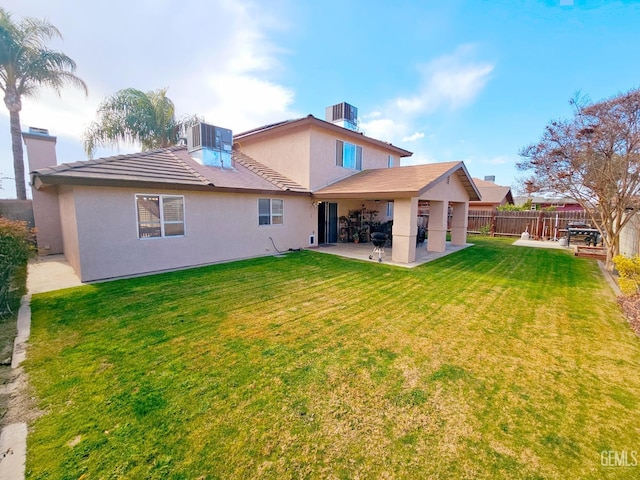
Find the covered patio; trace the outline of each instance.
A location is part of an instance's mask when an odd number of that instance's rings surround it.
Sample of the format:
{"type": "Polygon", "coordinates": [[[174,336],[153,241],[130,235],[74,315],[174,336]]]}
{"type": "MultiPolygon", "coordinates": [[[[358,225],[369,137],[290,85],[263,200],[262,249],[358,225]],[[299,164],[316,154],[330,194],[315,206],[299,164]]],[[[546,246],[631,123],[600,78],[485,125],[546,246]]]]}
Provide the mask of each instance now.
{"type": "Polygon", "coordinates": [[[366,202],[377,202],[382,200],[393,203],[392,251],[387,256],[396,264],[412,265],[429,255],[446,254],[448,248],[467,246],[467,229],[469,200],[480,200],[480,194],[462,161],[378,169],[364,170],[319,190],[313,193],[313,197],[320,201],[335,202],[339,209],[340,202],[355,201],[362,202],[363,210],[366,202]],[[430,213],[427,234],[427,244],[423,252],[416,245],[418,229],[418,205],[420,200],[428,201],[430,213]],[[450,242],[446,242],[449,213],[451,215],[450,242]]]}

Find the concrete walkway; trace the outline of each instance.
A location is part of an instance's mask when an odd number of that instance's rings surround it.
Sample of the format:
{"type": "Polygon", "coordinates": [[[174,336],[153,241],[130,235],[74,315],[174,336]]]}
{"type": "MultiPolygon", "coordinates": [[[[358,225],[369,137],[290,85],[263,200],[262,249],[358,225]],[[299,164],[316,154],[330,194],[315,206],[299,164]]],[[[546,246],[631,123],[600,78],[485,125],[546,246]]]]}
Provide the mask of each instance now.
{"type": "MultiPolygon", "coordinates": [[[[22,373],[20,367],[21,362],[26,358],[27,344],[30,334],[31,315],[30,302],[32,294],[45,292],[82,285],[78,277],[63,255],[52,255],[34,259],[28,264],[27,285],[28,294],[23,297],[18,314],[17,327],[18,332],[15,340],[11,366],[14,371],[14,384],[22,373]]],[[[25,478],[25,470],[27,439],[27,424],[23,422],[6,425],[0,434],[0,480],[21,480],[25,478]]],[[[9,391],[15,386],[10,384],[6,386],[9,391]]]]}
{"type": "Polygon", "coordinates": [[[29,294],[41,293],[61,289],[83,285],[71,266],[63,255],[50,255],[38,257],[30,262],[28,266],[27,289],[29,294]]]}
{"type": "MultiPolygon", "coordinates": [[[[26,448],[27,444],[27,424],[23,422],[6,425],[0,434],[0,479],[22,480],[25,476],[26,448]]],[[[22,299],[18,314],[17,329],[18,330],[14,345],[11,367],[14,372],[14,382],[6,386],[10,390],[15,388],[18,376],[23,374],[19,364],[26,358],[26,346],[30,333],[31,314],[30,307],[30,295],[25,295],[22,299]]]]}

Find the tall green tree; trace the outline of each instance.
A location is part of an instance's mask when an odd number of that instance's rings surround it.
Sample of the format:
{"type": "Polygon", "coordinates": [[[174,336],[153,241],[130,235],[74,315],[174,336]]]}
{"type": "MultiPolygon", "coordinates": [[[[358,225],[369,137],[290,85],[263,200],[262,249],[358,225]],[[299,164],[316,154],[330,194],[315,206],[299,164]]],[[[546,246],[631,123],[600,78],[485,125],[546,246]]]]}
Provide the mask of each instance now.
{"type": "Polygon", "coordinates": [[[202,120],[198,116],[194,115],[177,120],[175,116],[175,107],[171,99],[166,96],[167,88],[163,88],[145,93],[133,88],[127,88],[119,91],[105,99],[99,107],[97,113],[97,120],[92,123],[84,133],[84,146],[88,157],[92,158],[98,146],[116,147],[120,142],[133,143],[140,143],[143,150],[148,150],[166,147],[177,144],[186,128],[197,123],[202,120]]]}
{"type": "Polygon", "coordinates": [[[573,199],[583,207],[602,234],[607,248],[607,266],[613,268],[612,260],[620,251],[620,232],[631,218],[631,213],[640,211],[640,89],[636,89],[593,104],[576,99],[572,103],[575,111],[572,119],[552,121],[546,127],[539,141],[522,149],[520,155],[525,159],[517,165],[522,171],[529,171],[532,175],[524,181],[529,191],[544,191],[557,193],[573,199]]]}
{"type": "Polygon", "coordinates": [[[24,162],[21,133],[20,114],[22,107],[22,97],[34,97],[40,87],[51,87],[59,94],[62,87],[68,84],[81,88],[87,95],[88,91],[86,84],[75,75],[76,63],[63,52],[55,51],[47,47],[47,43],[55,38],[63,38],[58,29],[48,21],[27,17],[18,22],[14,21],[10,13],[0,6],[0,87],[4,94],[4,102],[9,112],[17,199],[26,199],[26,191],[24,162]]]}

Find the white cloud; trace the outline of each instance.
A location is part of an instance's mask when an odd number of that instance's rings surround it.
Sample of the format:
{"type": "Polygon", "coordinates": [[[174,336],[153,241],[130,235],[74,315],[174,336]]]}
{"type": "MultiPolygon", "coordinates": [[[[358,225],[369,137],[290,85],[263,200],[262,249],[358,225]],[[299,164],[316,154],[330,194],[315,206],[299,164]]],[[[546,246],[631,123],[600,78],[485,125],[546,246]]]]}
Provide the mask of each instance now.
{"type": "Polygon", "coordinates": [[[482,90],[489,80],[495,65],[488,62],[477,62],[469,59],[476,49],[470,45],[463,45],[451,54],[442,56],[420,67],[422,75],[422,83],[416,94],[406,97],[400,97],[395,100],[395,106],[401,113],[413,116],[432,113],[440,109],[457,109],[467,105],[473,101],[482,90]]]}
{"type": "Polygon", "coordinates": [[[410,157],[406,157],[401,159],[401,166],[415,165],[419,165],[431,163],[435,163],[442,160],[436,159],[428,153],[424,152],[418,152],[410,157]]]}
{"type": "Polygon", "coordinates": [[[425,134],[421,132],[416,132],[411,135],[407,136],[406,136],[401,140],[404,142],[412,142],[416,141],[425,137],[425,134]]]}
{"type": "Polygon", "coordinates": [[[361,121],[359,127],[364,134],[370,137],[385,141],[393,142],[404,136],[408,127],[402,122],[388,117],[384,118],[377,117],[370,121],[361,121]]]}
{"type": "Polygon", "coordinates": [[[383,115],[381,111],[377,110],[370,112],[363,115],[360,118],[364,120],[368,119],[372,119],[379,118],[383,115]]]}
{"type": "Polygon", "coordinates": [[[207,122],[234,129],[237,133],[261,125],[297,116],[287,109],[294,99],[294,92],[280,85],[262,80],[257,77],[247,74],[215,73],[205,80],[204,97],[207,101],[198,102],[194,107],[199,115],[203,115],[207,122]]]}
{"type": "MultiPolygon", "coordinates": [[[[425,119],[441,112],[459,109],[471,104],[477,97],[490,79],[495,66],[492,62],[474,60],[476,48],[472,45],[462,45],[452,53],[441,56],[419,67],[421,75],[415,94],[395,98],[378,107],[372,112],[361,116],[361,127],[366,135],[394,143],[403,142],[413,142],[417,151],[425,148],[424,140],[434,140],[434,134],[424,127],[425,119]]],[[[415,159],[420,158],[417,153],[415,159]]]]}
{"type": "Polygon", "coordinates": [[[85,128],[94,120],[97,107],[105,97],[123,88],[136,88],[146,91],[168,86],[168,95],[176,105],[178,116],[194,113],[205,116],[206,120],[236,129],[254,127],[262,122],[276,121],[294,115],[288,109],[295,97],[294,91],[277,81],[282,68],[279,58],[285,51],[270,39],[272,32],[287,29],[286,25],[275,8],[264,9],[259,3],[234,0],[218,0],[206,3],[185,0],[179,7],[167,0],[133,3],[123,0],[113,0],[107,4],[78,4],[73,0],[57,0],[53,3],[37,0],[29,8],[8,0],[8,7],[18,18],[38,12],[37,17],[46,17],[64,33],[66,40],[55,45],[78,62],[78,75],[89,85],[90,93],[88,98],[72,87],[63,88],[61,98],[45,88],[37,99],[23,99],[22,123],[51,129],[53,134],[66,135],[80,140],[85,128]],[[116,35],[113,30],[114,25],[119,26],[116,35]],[[121,11],[128,11],[123,18],[121,11]],[[81,39],[91,38],[90,43],[81,39]]]}

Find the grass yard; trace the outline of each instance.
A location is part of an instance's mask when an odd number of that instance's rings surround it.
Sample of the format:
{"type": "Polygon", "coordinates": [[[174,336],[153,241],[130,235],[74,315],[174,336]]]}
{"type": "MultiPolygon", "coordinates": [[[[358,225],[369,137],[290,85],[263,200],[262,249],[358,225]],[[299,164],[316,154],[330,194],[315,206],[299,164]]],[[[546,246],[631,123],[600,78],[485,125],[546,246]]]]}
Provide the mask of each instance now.
{"type": "Polygon", "coordinates": [[[474,238],[475,246],[411,270],[381,264],[360,262],[309,251],[88,286],[33,296],[31,346],[25,363],[41,415],[29,428],[27,478],[83,479],[346,478],[442,478],[497,479],[640,478],[640,466],[602,466],[601,451],[627,452],[640,451],[640,339],[631,331],[595,262],[555,250],[514,247],[507,240],[474,238]]]}

